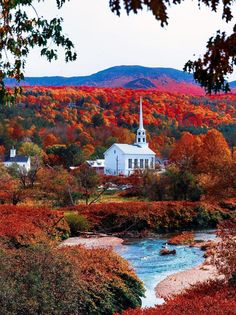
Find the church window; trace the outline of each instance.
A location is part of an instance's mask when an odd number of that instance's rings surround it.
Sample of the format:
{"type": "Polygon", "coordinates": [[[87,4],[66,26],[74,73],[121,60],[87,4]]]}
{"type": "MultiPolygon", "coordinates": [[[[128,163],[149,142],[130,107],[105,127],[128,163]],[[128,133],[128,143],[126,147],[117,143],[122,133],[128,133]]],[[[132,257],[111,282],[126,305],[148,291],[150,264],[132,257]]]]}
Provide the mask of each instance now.
{"type": "Polygon", "coordinates": [[[144,131],[143,134],[144,136],[144,131]]]}
{"type": "Polygon", "coordinates": [[[145,159],[145,168],[148,168],[149,166],[149,160],[147,159],[145,159]]]}
{"type": "Polygon", "coordinates": [[[145,138],[143,138],[143,142],[145,142],[145,138]]]}
{"type": "Polygon", "coordinates": [[[132,159],[128,159],[128,168],[132,168],[132,159]]]}
{"type": "Polygon", "coordinates": [[[154,158],[152,156],[151,161],[150,167],[153,168],[154,168],[154,158]]]}
{"type": "Polygon", "coordinates": [[[138,159],[134,159],[134,168],[138,168],[138,159]]]}
{"type": "Polygon", "coordinates": [[[144,163],[143,165],[144,160],[142,159],[140,159],[140,168],[143,168],[144,163]]]}
{"type": "Polygon", "coordinates": [[[141,135],[141,132],[138,132],[138,135],[141,135]]]}
{"type": "Polygon", "coordinates": [[[138,138],[138,142],[140,142],[140,140],[142,139],[138,138]]]}

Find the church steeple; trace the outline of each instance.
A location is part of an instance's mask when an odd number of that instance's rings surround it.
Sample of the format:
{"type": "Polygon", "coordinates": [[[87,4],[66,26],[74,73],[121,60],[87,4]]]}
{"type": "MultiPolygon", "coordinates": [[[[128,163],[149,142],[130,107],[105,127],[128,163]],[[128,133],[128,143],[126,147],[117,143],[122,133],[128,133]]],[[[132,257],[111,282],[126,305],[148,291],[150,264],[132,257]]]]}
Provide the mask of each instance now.
{"type": "Polygon", "coordinates": [[[136,138],[136,142],[133,144],[140,146],[148,146],[148,143],[146,141],[146,130],[144,128],[143,123],[143,119],[142,102],[142,97],[140,97],[140,105],[139,122],[139,127],[137,131],[136,138]]]}
{"type": "Polygon", "coordinates": [[[142,97],[140,97],[140,106],[139,121],[139,129],[144,129],[143,126],[143,119],[142,104],[142,97]]]}

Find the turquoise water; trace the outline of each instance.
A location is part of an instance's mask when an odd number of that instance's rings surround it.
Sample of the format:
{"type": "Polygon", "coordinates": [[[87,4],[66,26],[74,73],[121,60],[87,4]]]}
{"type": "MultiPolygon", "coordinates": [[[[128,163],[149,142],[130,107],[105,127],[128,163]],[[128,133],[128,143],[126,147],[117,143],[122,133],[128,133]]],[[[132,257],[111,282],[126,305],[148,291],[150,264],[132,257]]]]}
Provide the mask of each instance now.
{"type": "MultiPolygon", "coordinates": [[[[116,250],[119,254],[130,262],[139,278],[143,281],[146,289],[146,297],[142,299],[142,306],[153,306],[156,304],[162,304],[164,300],[155,296],[155,292],[154,290],[157,284],[169,275],[184,270],[189,269],[200,264],[204,261],[203,255],[203,251],[197,248],[191,248],[187,246],[169,246],[170,249],[176,249],[177,253],[174,257],[173,255],[162,256],[158,254],[163,244],[167,241],[168,237],[166,239],[162,234],[162,238],[143,239],[123,245],[116,250]]],[[[195,239],[212,239],[216,236],[210,231],[206,231],[204,232],[199,232],[195,234],[195,239]]]]}

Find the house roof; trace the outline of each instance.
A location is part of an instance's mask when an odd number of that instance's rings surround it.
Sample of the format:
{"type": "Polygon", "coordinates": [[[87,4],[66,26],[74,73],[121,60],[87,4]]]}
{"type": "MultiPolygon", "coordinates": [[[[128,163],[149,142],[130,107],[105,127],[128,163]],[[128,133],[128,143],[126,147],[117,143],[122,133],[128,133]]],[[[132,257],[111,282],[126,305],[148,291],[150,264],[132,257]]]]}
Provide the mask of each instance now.
{"type": "Polygon", "coordinates": [[[12,157],[8,156],[6,157],[4,162],[19,163],[27,163],[27,162],[29,158],[29,157],[21,155],[16,155],[18,156],[12,157]]]}
{"type": "Polygon", "coordinates": [[[91,167],[96,168],[101,168],[103,167],[104,169],[104,164],[105,160],[103,159],[97,159],[95,160],[88,160],[86,161],[91,167]]]}
{"type": "Polygon", "coordinates": [[[140,146],[132,144],[126,144],[114,143],[105,153],[113,147],[115,146],[119,148],[123,153],[128,154],[150,154],[155,155],[155,152],[151,150],[148,146],[140,146]]]}

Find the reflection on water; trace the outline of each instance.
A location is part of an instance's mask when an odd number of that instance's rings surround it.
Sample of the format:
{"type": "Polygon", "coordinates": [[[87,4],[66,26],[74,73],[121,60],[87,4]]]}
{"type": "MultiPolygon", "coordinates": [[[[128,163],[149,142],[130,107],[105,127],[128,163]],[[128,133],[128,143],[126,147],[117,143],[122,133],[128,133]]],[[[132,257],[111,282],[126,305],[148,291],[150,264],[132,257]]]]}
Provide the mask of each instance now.
{"type": "MultiPolygon", "coordinates": [[[[152,306],[156,304],[162,304],[164,301],[160,298],[156,298],[154,290],[157,284],[169,275],[183,270],[191,268],[200,264],[204,261],[203,252],[197,248],[191,248],[187,246],[168,246],[172,249],[176,248],[177,252],[176,256],[170,255],[160,257],[159,252],[162,246],[167,240],[168,237],[164,238],[164,234],[162,239],[144,239],[132,242],[117,248],[116,251],[131,263],[140,279],[143,281],[146,289],[146,297],[142,299],[142,306],[152,306]]],[[[210,231],[202,232],[195,233],[196,239],[201,239],[203,240],[212,239],[216,236],[210,231]]]]}

